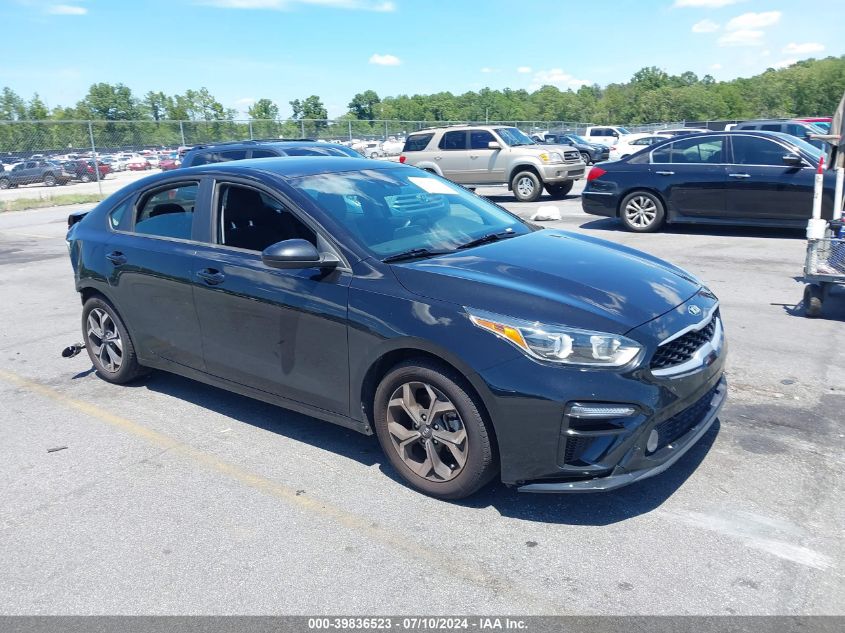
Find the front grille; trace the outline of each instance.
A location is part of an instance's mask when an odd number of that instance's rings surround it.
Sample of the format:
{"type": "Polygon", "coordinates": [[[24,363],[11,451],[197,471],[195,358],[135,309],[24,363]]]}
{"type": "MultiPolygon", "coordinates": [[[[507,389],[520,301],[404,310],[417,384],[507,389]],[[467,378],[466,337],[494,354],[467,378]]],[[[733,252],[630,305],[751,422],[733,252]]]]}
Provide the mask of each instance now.
{"type": "Polygon", "coordinates": [[[578,162],[580,159],[580,153],[576,151],[565,151],[564,154],[564,160],[567,162],[578,162]]]}
{"type": "Polygon", "coordinates": [[[701,329],[688,332],[682,336],[658,347],[651,361],[651,369],[661,369],[684,363],[692,358],[696,351],[713,338],[719,316],[718,309],[709,322],[701,329]]]}
{"type": "Polygon", "coordinates": [[[704,419],[710,409],[710,405],[713,397],[719,388],[719,384],[717,384],[692,405],[676,415],[656,425],[654,429],[658,434],[658,441],[657,448],[653,452],[657,452],[681,437],[704,419]]]}

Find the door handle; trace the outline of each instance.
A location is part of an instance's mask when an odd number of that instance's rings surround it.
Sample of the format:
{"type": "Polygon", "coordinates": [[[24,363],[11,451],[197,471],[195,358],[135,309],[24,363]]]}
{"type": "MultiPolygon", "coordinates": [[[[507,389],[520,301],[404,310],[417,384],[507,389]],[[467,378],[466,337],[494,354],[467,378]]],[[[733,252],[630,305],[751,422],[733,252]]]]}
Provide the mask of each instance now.
{"type": "Polygon", "coordinates": [[[114,251],[106,254],[106,258],[110,261],[116,266],[122,265],[127,262],[127,258],[122,252],[118,251],[114,251]]]}
{"type": "Polygon", "coordinates": [[[659,175],[666,176],[674,175],[675,172],[673,171],[656,171],[655,173],[659,175]]]}
{"type": "Polygon", "coordinates": [[[439,156],[435,156],[434,159],[439,161],[443,157],[439,156]]]}
{"type": "Polygon", "coordinates": [[[737,178],[751,178],[750,174],[740,173],[733,173],[728,175],[730,176],[728,177],[737,178]]]}
{"type": "Polygon", "coordinates": [[[196,273],[197,277],[203,280],[207,285],[217,285],[221,283],[225,280],[225,274],[214,269],[207,268],[201,270],[196,273]]]}
{"type": "Polygon", "coordinates": [[[478,158],[478,155],[470,155],[470,159],[474,159],[478,158]]]}

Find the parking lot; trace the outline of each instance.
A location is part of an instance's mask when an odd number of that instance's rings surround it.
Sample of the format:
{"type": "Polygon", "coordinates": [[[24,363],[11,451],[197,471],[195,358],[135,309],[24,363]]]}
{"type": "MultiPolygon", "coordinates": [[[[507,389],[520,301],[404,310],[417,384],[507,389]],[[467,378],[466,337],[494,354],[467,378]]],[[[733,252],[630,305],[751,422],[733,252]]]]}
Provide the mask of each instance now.
{"type": "Polygon", "coordinates": [[[103,195],[108,195],[130,183],[154,173],[159,173],[159,170],[150,170],[148,171],[130,171],[114,172],[107,175],[99,184],[95,181],[85,183],[74,181],[66,185],[49,187],[42,184],[35,184],[25,185],[0,191],[0,202],[22,199],[41,199],[68,194],[98,194],[101,187],[103,195]]]}
{"type": "MultiPolygon", "coordinates": [[[[845,614],[845,556],[841,540],[845,514],[845,291],[832,296],[824,320],[805,320],[801,307],[804,242],[801,231],[677,227],[658,234],[626,234],[614,221],[582,214],[579,183],[565,201],[518,204],[503,188],[478,191],[526,218],[541,205],[558,206],[564,219],[547,224],[642,249],[680,265],[705,280],[719,297],[729,343],[729,399],[717,425],[679,462],[664,474],[611,493],[556,496],[520,494],[495,483],[464,503],[448,503],[428,498],[404,486],[382,455],[375,439],[175,376],[156,373],[130,386],[113,386],[95,377],[86,353],[69,360],[59,357],[63,347],[81,340],[80,307],[63,238],[68,207],[0,214],[0,409],[3,413],[0,428],[0,611],[6,614],[476,614],[845,614]]],[[[1,195],[27,193],[26,186],[1,195]]],[[[103,184],[122,182],[118,173],[103,184]]]]}

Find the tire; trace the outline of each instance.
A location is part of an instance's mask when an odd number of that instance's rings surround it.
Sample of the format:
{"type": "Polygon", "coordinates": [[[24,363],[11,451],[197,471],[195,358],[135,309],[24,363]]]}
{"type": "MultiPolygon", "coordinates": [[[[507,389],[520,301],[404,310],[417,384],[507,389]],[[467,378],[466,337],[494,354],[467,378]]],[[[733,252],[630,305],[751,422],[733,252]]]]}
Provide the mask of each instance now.
{"type": "Polygon", "coordinates": [[[493,435],[474,394],[467,388],[461,376],[448,367],[423,359],[402,362],[387,373],[377,388],[374,401],[374,425],[382,449],[393,467],[410,486],[425,494],[442,499],[459,499],[472,495],[489,482],[498,471],[493,435]],[[432,413],[434,401],[438,410],[432,413]]]}
{"type": "Polygon", "coordinates": [[[44,185],[48,187],[52,187],[56,185],[57,181],[54,175],[52,174],[46,174],[43,179],[44,185]]]}
{"type": "Polygon", "coordinates": [[[4,178],[0,180],[0,190],[4,190],[10,188],[11,184],[9,180],[10,179],[4,178]]]}
{"type": "Polygon", "coordinates": [[[86,348],[90,359],[99,377],[108,382],[116,384],[126,384],[147,372],[138,362],[134,347],[124,324],[112,305],[100,297],[92,297],[85,302],[82,313],[82,330],[86,348]]]}
{"type": "Polygon", "coordinates": [[[822,316],[823,298],[823,291],[821,287],[815,284],[810,284],[805,287],[803,300],[806,318],[818,318],[822,316]]]}
{"type": "Polygon", "coordinates": [[[80,176],[80,180],[82,183],[86,183],[91,182],[91,178],[90,174],[86,173],[84,173],[80,176]]]}
{"type": "Polygon", "coordinates": [[[532,171],[525,170],[517,173],[512,179],[511,184],[514,196],[520,202],[534,202],[541,196],[543,187],[537,174],[532,171]]]}
{"type": "Polygon", "coordinates": [[[585,152],[581,152],[580,155],[583,162],[587,165],[593,164],[589,153],[585,152]]]}
{"type": "Polygon", "coordinates": [[[545,189],[552,198],[557,199],[564,198],[572,189],[574,185],[574,181],[568,181],[560,184],[546,184],[545,189]]]}
{"type": "Polygon", "coordinates": [[[374,152],[370,155],[371,160],[372,159],[376,159],[379,157],[378,153],[374,152]]]}
{"type": "Polygon", "coordinates": [[[619,217],[623,224],[629,231],[641,233],[655,232],[664,224],[665,214],[663,203],[655,194],[645,191],[636,191],[627,195],[622,201],[619,208],[619,217]]]}

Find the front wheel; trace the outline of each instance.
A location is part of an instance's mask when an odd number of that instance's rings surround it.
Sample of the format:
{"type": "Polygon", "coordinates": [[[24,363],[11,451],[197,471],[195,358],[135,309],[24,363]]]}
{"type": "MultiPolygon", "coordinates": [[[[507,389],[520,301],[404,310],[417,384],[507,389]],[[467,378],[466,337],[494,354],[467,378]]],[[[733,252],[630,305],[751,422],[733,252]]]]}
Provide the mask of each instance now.
{"type": "Polygon", "coordinates": [[[394,368],[383,378],[375,394],[374,405],[375,428],[381,447],[392,465],[411,486],[426,494],[443,499],[460,499],[475,493],[496,475],[497,463],[492,434],[477,402],[459,375],[449,368],[426,360],[405,361],[394,368]]]}
{"type": "Polygon", "coordinates": [[[634,232],[644,233],[656,231],[663,225],[665,214],[663,205],[659,198],[650,192],[638,191],[630,194],[623,199],[620,208],[620,219],[627,229],[634,232]]]}
{"type": "Polygon", "coordinates": [[[583,152],[581,154],[580,152],[581,160],[587,165],[593,164],[592,163],[589,153],[583,152]]]}
{"type": "Polygon", "coordinates": [[[572,189],[575,181],[565,181],[567,182],[556,184],[546,184],[545,188],[551,198],[558,199],[565,197],[572,189]]]}
{"type": "Polygon", "coordinates": [[[515,198],[521,202],[534,202],[542,195],[542,185],[537,174],[531,171],[523,171],[516,174],[512,180],[512,188],[515,198]]]}
{"type": "Polygon", "coordinates": [[[144,369],[138,362],[134,347],[125,326],[114,308],[106,301],[99,297],[92,297],[84,303],[82,317],[82,326],[86,349],[98,375],[108,382],[119,384],[128,383],[144,373],[144,369]]]}
{"type": "Polygon", "coordinates": [[[83,183],[87,183],[91,181],[91,177],[88,173],[83,173],[80,177],[80,181],[83,183]]]}
{"type": "Polygon", "coordinates": [[[821,287],[815,284],[810,284],[805,287],[803,300],[806,318],[818,318],[822,316],[822,310],[824,293],[821,287]]]}
{"type": "Polygon", "coordinates": [[[4,178],[0,180],[0,190],[4,190],[10,188],[10,182],[8,179],[4,178]]]}
{"type": "Polygon", "coordinates": [[[50,174],[48,174],[44,176],[43,181],[45,186],[52,187],[56,185],[57,181],[54,175],[50,174]]]}

